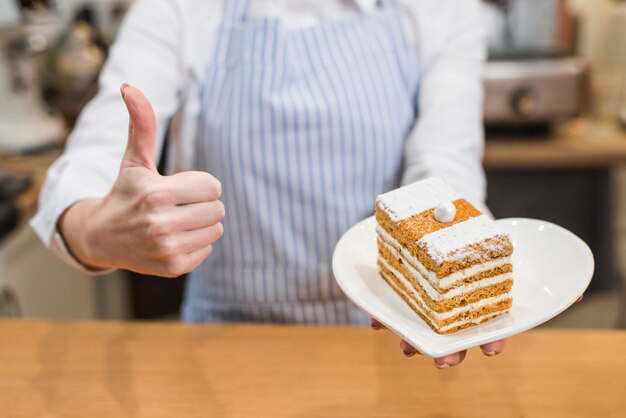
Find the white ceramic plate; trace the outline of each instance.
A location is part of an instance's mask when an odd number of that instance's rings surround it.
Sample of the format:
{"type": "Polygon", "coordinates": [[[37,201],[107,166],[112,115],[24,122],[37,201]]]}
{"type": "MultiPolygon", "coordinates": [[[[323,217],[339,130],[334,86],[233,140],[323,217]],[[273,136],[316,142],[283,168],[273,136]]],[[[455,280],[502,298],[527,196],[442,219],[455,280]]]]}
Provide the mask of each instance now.
{"type": "Polygon", "coordinates": [[[546,221],[521,218],[503,219],[496,221],[502,229],[510,234],[514,246],[513,263],[514,285],[512,290],[513,304],[510,312],[486,322],[452,334],[440,335],[431,330],[386,283],[379,275],[376,263],[377,256],[375,220],[371,217],[354,226],[344,234],[336,246],[333,257],[333,270],[338,283],[346,295],[357,305],[407,341],[424,354],[433,357],[438,357],[517,334],[547,321],[562,312],[575,302],[588,286],[594,270],[594,258],[588,246],[578,237],[561,227],[546,221]]]}

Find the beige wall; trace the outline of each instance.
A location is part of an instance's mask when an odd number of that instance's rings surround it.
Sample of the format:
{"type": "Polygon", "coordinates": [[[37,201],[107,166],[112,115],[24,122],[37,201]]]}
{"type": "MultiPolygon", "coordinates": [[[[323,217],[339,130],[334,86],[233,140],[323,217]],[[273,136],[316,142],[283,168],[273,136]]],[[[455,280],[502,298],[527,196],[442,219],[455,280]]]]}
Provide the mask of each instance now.
{"type": "Polygon", "coordinates": [[[613,61],[617,60],[626,64],[626,2],[618,2],[614,0],[569,0],[570,6],[580,19],[579,50],[583,55],[597,62],[613,61]]]}

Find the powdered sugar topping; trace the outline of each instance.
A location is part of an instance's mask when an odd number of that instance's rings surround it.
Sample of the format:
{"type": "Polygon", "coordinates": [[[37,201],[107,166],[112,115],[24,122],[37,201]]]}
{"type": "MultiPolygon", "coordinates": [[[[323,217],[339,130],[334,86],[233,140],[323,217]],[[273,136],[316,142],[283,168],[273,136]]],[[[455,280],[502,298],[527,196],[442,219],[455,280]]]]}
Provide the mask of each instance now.
{"type": "MultiPolygon", "coordinates": [[[[476,252],[471,250],[469,246],[480,243],[490,238],[495,238],[504,235],[490,218],[485,215],[481,215],[469,219],[451,226],[423,236],[417,243],[424,247],[432,259],[439,265],[446,261],[460,261],[472,255],[479,256],[476,252]]],[[[492,248],[492,250],[498,250],[501,248],[492,248]]]]}
{"type": "Polygon", "coordinates": [[[443,202],[451,202],[460,198],[457,192],[449,186],[442,179],[433,177],[422,181],[419,181],[378,196],[377,200],[381,207],[389,216],[392,220],[396,222],[433,208],[443,202]]]}

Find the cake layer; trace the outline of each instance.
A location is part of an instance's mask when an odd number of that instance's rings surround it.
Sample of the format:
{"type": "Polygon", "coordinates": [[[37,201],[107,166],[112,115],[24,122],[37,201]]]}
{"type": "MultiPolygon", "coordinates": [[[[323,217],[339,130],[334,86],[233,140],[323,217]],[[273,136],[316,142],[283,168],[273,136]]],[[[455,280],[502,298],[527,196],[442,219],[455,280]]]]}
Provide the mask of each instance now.
{"type": "Polygon", "coordinates": [[[380,249],[379,255],[379,259],[386,267],[389,266],[399,273],[410,289],[420,294],[420,296],[431,309],[437,312],[446,312],[456,307],[462,307],[479,301],[483,299],[494,297],[509,292],[513,284],[512,273],[506,273],[498,276],[494,276],[474,283],[472,288],[458,288],[446,294],[440,294],[421,276],[413,276],[407,268],[405,264],[400,263],[398,259],[390,258],[388,252],[384,249],[380,249]]]}
{"type": "Polygon", "coordinates": [[[500,299],[490,304],[469,311],[464,315],[459,315],[443,319],[439,319],[433,315],[418,297],[410,297],[408,291],[391,271],[387,269],[381,269],[381,275],[390,286],[409,306],[419,316],[436,332],[442,334],[452,333],[486,321],[509,311],[513,300],[509,297],[500,299]]]}
{"type": "Polygon", "coordinates": [[[387,274],[381,272],[382,277],[390,286],[407,304],[432,330],[440,334],[446,334],[455,332],[486,321],[496,317],[509,311],[511,304],[511,299],[506,300],[499,304],[495,311],[468,319],[462,319],[444,324],[440,322],[433,321],[425,312],[418,302],[408,297],[405,291],[396,284],[393,280],[389,278],[387,274]]]}
{"type": "Polygon", "coordinates": [[[427,270],[425,266],[386,231],[378,225],[376,229],[379,239],[383,242],[396,258],[401,258],[410,270],[416,270],[432,284],[432,286],[441,292],[463,285],[475,282],[488,277],[507,273],[512,271],[511,257],[504,257],[489,261],[460,270],[442,278],[438,278],[435,272],[427,270]]]}
{"type": "Polygon", "coordinates": [[[440,222],[435,219],[434,212],[434,207],[397,222],[394,222],[410,242],[417,242],[426,236],[455,225],[464,223],[471,219],[482,215],[482,213],[467,201],[464,199],[458,199],[453,201],[456,211],[456,215],[452,221],[445,223],[440,222]]]}
{"type": "Polygon", "coordinates": [[[417,283],[415,279],[410,278],[406,276],[406,270],[401,265],[390,263],[387,259],[379,257],[378,264],[380,269],[392,272],[397,279],[409,293],[413,297],[420,300],[423,305],[427,307],[434,317],[439,319],[443,319],[467,312],[485,305],[492,303],[501,299],[510,297],[509,292],[513,284],[512,276],[506,276],[497,277],[497,282],[491,285],[477,289],[471,292],[450,298],[433,299],[426,290],[417,283]]]}
{"type": "MultiPolygon", "coordinates": [[[[484,215],[473,216],[469,211],[457,215],[455,221],[447,224],[439,223],[440,227],[435,231],[422,235],[415,231],[423,227],[424,219],[432,217],[432,210],[405,219],[400,222],[394,222],[388,213],[379,202],[376,207],[376,218],[378,225],[420,262],[428,271],[432,271],[439,279],[462,270],[493,260],[508,257],[512,254],[513,248],[507,236],[499,233],[493,222],[484,215]],[[485,228],[488,232],[478,232],[485,228]]],[[[466,204],[462,199],[454,202],[458,210],[466,204]]]]}
{"type": "Polygon", "coordinates": [[[416,280],[420,287],[424,288],[433,299],[437,300],[444,299],[471,292],[477,289],[485,287],[496,283],[503,280],[497,278],[507,277],[512,278],[512,269],[510,265],[485,271],[478,276],[473,276],[469,278],[472,281],[468,281],[462,286],[458,286],[448,289],[442,289],[427,278],[392,247],[378,239],[379,255],[383,257],[394,266],[401,267],[405,277],[416,280]],[[481,277],[475,280],[474,277],[481,277]]]}

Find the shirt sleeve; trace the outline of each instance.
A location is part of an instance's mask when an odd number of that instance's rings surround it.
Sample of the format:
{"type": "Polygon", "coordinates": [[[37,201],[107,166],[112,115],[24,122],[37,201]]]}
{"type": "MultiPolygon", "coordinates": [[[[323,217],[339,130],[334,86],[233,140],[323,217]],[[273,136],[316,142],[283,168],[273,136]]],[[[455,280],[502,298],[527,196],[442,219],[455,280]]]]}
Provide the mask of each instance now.
{"type": "Polygon", "coordinates": [[[140,88],[152,103],[155,112],[157,124],[156,153],[160,155],[164,135],[170,118],[177,110],[183,77],[183,68],[181,55],[182,31],[181,13],[175,1],[169,0],[139,0],[129,11],[99,79],[99,91],[95,98],[86,106],[69,138],[63,155],[50,166],[40,194],[38,211],[30,224],[41,240],[69,264],[78,267],[76,260],[72,259],[56,229],[58,217],[70,206],[81,199],[104,196],[110,189],[116,178],[127,140],[128,114],[120,94],[120,85],[125,82],[140,88]]]}
{"type": "Polygon", "coordinates": [[[483,29],[480,2],[476,0],[453,0],[430,6],[439,10],[427,16],[419,16],[419,11],[414,11],[416,23],[416,41],[421,63],[420,68],[422,72],[417,100],[419,116],[405,143],[404,168],[402,183],[407,184],[429,176],[438,176],[442,178],[475,205],[485,211],[486,184],[484,172],[481,164],[484,145],[483,120],[482,116],[483,102],[482,72],[486,54],[486,35],[483,29]]]}

